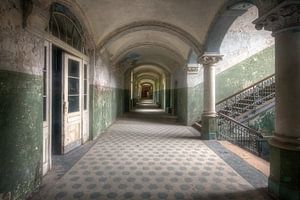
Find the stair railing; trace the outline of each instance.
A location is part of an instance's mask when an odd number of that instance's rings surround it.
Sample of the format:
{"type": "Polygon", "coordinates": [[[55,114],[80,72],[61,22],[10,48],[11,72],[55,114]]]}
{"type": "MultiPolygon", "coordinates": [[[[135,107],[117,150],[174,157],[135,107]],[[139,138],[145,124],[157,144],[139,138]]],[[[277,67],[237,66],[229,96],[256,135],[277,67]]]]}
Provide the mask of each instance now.
{"type": "Polygon", "coordinates": [[[274,74],[270,76],[269,76],[262,80],[236,93],[223,100],[218,102],[216,105],[216,109],[218,112],[220,111],[227,115],[234,117],[249,110],[252,110],[263,103],[275,97],[275,74],[274,74]]]}
{"type": "Polygon", "coordinates": [[[218,113],[217,121],[218,125],[218,127],[217,136],[218,140],[225,140],[237,145],[259,156],[261,156],[262,150],[262,143],[264,139],[263,135],[259,132],[251,128],[246,126],[232,118],[225,115],[221,113],[218,113]]]}

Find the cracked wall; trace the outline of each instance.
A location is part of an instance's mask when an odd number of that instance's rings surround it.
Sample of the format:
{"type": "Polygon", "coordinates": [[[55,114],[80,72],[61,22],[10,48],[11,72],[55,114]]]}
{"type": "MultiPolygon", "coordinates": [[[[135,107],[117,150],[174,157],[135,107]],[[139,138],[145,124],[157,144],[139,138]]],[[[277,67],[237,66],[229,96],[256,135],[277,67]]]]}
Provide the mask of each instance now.
{"type": "Polygon", "coordinates": [[[0,193],[7,192],[11,192],[13,199],[24,199],[26,195],[38,187],[41,182],[42,172],[42,73],[43,53],[44,41],[33,35],[22,28],[22,24],[21,11],[19,1],[3,0],[0,5],[0,156],[1,160],[0,169],[0,193]]]}

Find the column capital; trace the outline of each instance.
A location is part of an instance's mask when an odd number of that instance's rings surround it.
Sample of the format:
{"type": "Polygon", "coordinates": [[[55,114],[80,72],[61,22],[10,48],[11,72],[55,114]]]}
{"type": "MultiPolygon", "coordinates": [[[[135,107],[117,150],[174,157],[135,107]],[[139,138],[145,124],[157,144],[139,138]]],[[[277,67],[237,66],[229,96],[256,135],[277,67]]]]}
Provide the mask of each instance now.
{"type": "Polygon", "coordinates": [[[255,28],[258,30],[262,30],[264,27],[264,30],[271,31],[275,34],[279,32],[291,29],[299,28],[300,30],[300,1],[298,0],[286,0],[268,12],[261,16],[253,22],[255,24],[255,28]]]}
{"type": "Polygon", "coordinates": [[[223,56],[223,55],[212,53],[204,53],[203,55],[198,58],[198,62],[204,66],[211,66],[217,63],[222,60],[223,56]]]}

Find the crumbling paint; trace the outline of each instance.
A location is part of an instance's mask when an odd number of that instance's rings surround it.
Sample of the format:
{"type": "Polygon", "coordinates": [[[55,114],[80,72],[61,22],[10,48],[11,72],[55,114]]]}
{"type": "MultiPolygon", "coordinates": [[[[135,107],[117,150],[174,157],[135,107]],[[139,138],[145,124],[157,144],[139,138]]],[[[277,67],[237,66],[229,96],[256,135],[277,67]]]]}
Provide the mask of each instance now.
{"type": "Polygon", "coordinates": [[[250,127],[255,129],[259,131],[264,135],[266,136],[270,136],[274,134],[275,128],[275,109],[274,107],[262,113],[250,120],[249,120],[248,124],[250,127]]]}
{"type": "Polygon", "coordinates": [[[91,87],[90,85],[91,97],[91,116],[90,120],[92,120],[90,124],[92,125],[90,127],[92,138],[96,137],[112,124],[116,119],[119,116],[124,112],[123,107],[124,109],[124,91],[125,90],[116,88],[104,87],[92,85],[91,87]]]}
{"type": "Polygon", "coordinates": [[[24,199],[25,195],[33,191],[41,183],[42,171],[42,100],[42,77],[28,74],[0,70],[0,128],[1,132],[0,137],[0,156],[1,160],[0,169],[0,193],[7,192],[12,192],[13,199],[24,199]]]}
{"type": "Polygon", "coordinates": [[[266,49],[247,59],[240,63],[221,73],[216,75],[216,101],[219,101],[257,82],[265,78],[266,77],[275,73],[275,54],[274,50],[275,50],[274,46],[273,46],[266,49]]]}
{"type": "MultiPolygon", "coordinates": [[[[233,94],[259,81],[275,72],[275,66],[274,45],[260,52],[223,72],[216,75],[216,102],[220,101],[233,94]]],[[[203,82],[193,87],[188,87],[188,109],[187,124],[189,125],[199,120],[203,111],[203,82]]]]}

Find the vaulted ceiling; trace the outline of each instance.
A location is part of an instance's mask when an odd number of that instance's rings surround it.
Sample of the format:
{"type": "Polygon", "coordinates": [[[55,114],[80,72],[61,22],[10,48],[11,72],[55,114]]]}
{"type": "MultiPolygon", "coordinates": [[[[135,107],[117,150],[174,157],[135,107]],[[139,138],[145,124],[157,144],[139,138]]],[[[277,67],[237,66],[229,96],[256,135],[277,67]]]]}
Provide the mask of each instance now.
{"type": "MultiPolygon", "coordinates": [[[[113,64],[126,62],[134,56],[134,65],[150,64],[164,67],[170,69],[178,67],[183,67],[186,63],[191,51],[198,55],[204,52],[208,34],[211,30],[222,10],[227,9],[225,5],[234,2],[242,2],[237,0],[76,0],[76,3],[85,17],[85,23],[89,26],[92,37],[98,49],[107,51],[113,64]]],[[[243,6],[233,8],[236,10],[245,10],[243,6]]],[[[69,0],[59,0],[62,1],[71,1],[69,0]]]]}

